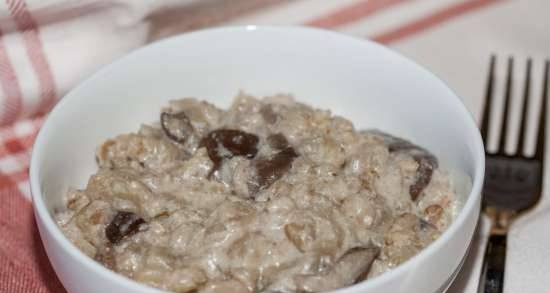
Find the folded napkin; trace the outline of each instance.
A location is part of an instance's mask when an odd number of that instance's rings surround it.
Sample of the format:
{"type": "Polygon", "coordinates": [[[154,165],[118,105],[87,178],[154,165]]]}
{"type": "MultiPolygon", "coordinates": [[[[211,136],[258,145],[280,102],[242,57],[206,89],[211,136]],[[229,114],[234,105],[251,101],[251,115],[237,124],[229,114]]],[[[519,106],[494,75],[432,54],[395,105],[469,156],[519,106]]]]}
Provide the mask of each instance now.
{"type": "MultiPolygon", "coordinates": [[[[550,57],[550,21],[546,13],[550,10],[550,1],[544,0],[258,0],[171,0],[165,1],[143,0],[6,0],[0,2],[0,200],[0,292],[64,292],[50,266],[41,244],[32,215],[27,174],[32,144],[46,114],[66,92],[103,65],[132,50],[149,42],[175,34],[212,26],[254,24],[307,25],[334,30],[362,38],[371,38],[405,54],[434,72],[462,97],[467,108],[475,115],[480,111],[489,54],[494,52],[504,56],[512,53],[521,58],[531,56],[535,58],[535,71],[540,70],[541,59],[550,57]]],[[[550,285],[550,266],[545,264],[550,257],[550,234],[547,227],[550,222],[550,199],[547,194],[535,211],[517,221],[510,232],[505,293],[519,292],[524,293],[547,292],[550,285]]],[[[481,221],[469,256],[449,293],[475,293],[489,224],[486,219],[481,221]]]]}

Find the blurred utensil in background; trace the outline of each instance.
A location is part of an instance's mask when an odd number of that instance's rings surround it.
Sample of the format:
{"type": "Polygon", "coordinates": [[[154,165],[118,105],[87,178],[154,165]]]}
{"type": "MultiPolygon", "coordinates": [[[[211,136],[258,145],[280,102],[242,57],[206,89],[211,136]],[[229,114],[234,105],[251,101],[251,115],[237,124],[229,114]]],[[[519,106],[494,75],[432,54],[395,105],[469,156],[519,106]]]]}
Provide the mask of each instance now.
{"type": "Polygon", "coordinates": [[[543,86],[535,153],[529,156],[525,154],[528,112],[528,106],[532,103],[531,84],[532,59],[527,59],[525,83],[523,90],[523,105],[520,120],[519,136],[515,154],[508,154],[505,150],[507,138],[510,134],[510,108],[512,92],[514,61],[512,57],[508,58],[506,80],[504,95],[504,106],[499,143],[496,151],[489,150],[489,127],[491,119],[491,110],[494,99],[496,56],[491,56],[484,110],[482,115],[481,134],[486,148],[486,173],[483,191],[483,212],[492,219],[492,227],[486,250],[478,289],[478,293],[499,293],[503,291],[505,270],[507,239],[508,230],[514,219],[530,210],[539,202],[542,193],[543,181],[544,152],[545,148],[547,116],[547,107],[550,60],[545,61],[543,86]]]}

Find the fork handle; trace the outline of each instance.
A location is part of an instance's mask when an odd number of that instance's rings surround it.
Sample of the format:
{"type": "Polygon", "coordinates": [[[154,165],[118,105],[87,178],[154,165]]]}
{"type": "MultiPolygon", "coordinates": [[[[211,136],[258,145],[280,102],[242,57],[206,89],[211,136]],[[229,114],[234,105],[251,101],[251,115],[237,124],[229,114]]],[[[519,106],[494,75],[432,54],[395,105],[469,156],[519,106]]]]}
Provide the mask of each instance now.
{"type": "Polygon", "coordinates": [[[506,254],[507,240],[507,235],[491,235],[487,244],[482,269],[478,291],[478,293],[503,293],[506,254]]]}

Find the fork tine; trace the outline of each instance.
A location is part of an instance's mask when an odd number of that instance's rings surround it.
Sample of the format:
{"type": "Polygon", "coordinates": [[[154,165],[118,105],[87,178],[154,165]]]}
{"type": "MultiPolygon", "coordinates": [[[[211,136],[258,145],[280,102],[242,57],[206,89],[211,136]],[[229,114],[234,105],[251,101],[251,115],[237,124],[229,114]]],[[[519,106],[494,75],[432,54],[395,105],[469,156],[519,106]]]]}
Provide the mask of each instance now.
{"type": "Polygon", "coordinates": [[[531,76],[532,64],[532,60],[530,57],[527,61],[526,69],[525,84],[523,95],[523,101],[521,119],[519,129],[520,133],[519,134],[517,147],[516,152],[517,154],[522,155],[524,151],[524,144],[527,126],[526,125],[528,108],[530,104],[529,98],[530,96],[531,76]]]}
{"type": "Polygon", "coordinates": [[[512,89],[513,77],[513,73],[514,61],[512,57],[509,57],[507,64],[507,73],[505,93],[504,102],[504,107],[503,114],[501,120],[501,127],[502,131],[500,135],[500,141],[498,150],[500,154],[505,154],[506,142],[508,134],[509,120],[509,110],[510,98],[512,89]]]}
{"type": "Polygon", "coordinates": [[[550,60],[545,61],[544,73],[544,77],[542,97],[542,102],[539,119],[539,127],[538,131],[536,148],[535,153],[535,159],[536,159],[542,162],[544,158],[545,144],[547,115],[547,111],[548,89],[550,76],[550,60]]]}
{"type": "Polygon", "coordinates": [[[495,55],[491,55],[488,75],[487,80],[487,85],[485,97],[485,102],[484,109],[482,115],[481,127],[480,132],[484,143],[487,150],[488,142],[488,133],[490,118],[490,114],[492,106],[493,97],[494,77],[495,63],[496,57],[495,55]]]}

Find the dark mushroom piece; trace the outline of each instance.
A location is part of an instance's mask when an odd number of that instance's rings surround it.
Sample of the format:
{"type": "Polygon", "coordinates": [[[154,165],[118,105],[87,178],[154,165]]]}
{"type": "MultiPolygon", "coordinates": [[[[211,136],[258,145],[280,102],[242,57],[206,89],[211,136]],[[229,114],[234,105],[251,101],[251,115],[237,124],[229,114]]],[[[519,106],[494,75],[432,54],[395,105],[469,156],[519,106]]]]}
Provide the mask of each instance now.
{"type": "Polygon", "coordinates": [[[220,168],[223,159],[231,158],[234,156],[243,156],[250,159],[254,157],[258,151],[257,145],[259,141],[258,136],[238,130],[230,129],[219,129],[210,132],[207,136],[202,139],[200,145],[206,147],[208,155],[214,165],[210,173],[211,174],[220,168]]]}
{"type": "Polygon", "coordinates": [[[255,175],[249,182],[248,186],[251,193],[255,193],[263,189],[268,187],[290,170],[293,161],[298,155],[292,147],[289,146],[280,151],[270,158],[258,159],[253,164],[255,171],[255,175]]]}
{"type": "Polygon", "coordinates": [[[128,237],[138,232],[141,225],[146,223],[143,219],[136,214],[131,212],[119,211],[117,213],[111,221],[105,228],[105,233],[108,240],[113,244],[118,244],[123,238],[128,237]]]}
{"type": "Polygon", "coordinates": [[[422,192],[430,183],[434,170],[438,168],[438,161],[436,157],[425,149],[419,146],[415,145],[408,141],[400,138],[395,137],[385,133],[377,131],[370,131],[384,138],[388,146],[390,153],[405,153],[410,155],[418,164],[415,181],[409,188],[409,193],[413,201],[416,201],[422,192]]]}
{"type": "Polygon", "coordinates": [[[195,131],[193,126],[190,121],[185,112],[174,113],[162,112],[160,118],[161,123],[161,127],[166,136],[170,139],[181,144],[185,143],[185,142],[195,131]]]}
{"type": "Polygon", "coordinates": [[[323,292],[333,290],[351,285],[362,280],[368,273],[372,263],[379,253],[381,249],[374,247],[358,247],[348,250],[334,265],[331,269],[324,273],[313,275],[299,275],[295,277],[296,291],[299,292],[323,292]]]}
{"type": "Polygon", "coordinates": [[[409,193],[411,196],[411,200],[415,201],[426,187],[428,186],[431,180],[434,171],[437,167],[437,160],[432,156],[412,156],[419,165],[417,172],[416,180],[409,188],[409,193]]]}

